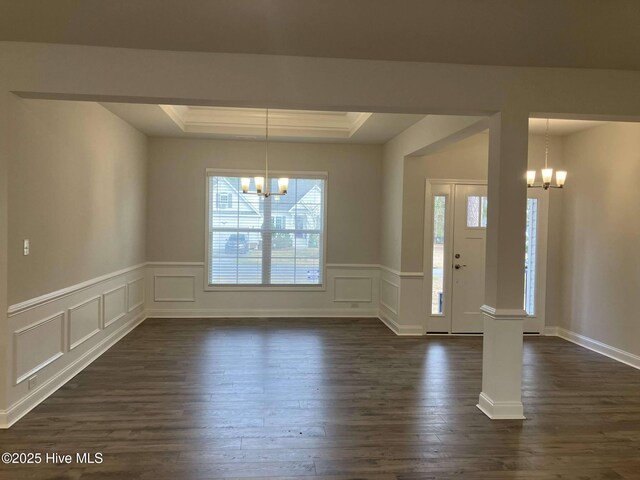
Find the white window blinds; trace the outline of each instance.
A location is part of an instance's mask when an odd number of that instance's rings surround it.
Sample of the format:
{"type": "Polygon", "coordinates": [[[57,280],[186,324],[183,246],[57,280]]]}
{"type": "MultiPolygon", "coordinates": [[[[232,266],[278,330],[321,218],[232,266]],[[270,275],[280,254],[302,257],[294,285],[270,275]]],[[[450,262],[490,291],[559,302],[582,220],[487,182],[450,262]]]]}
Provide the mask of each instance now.
{"type": "MultiPolygon", "coordinates": [[[[240,173],[236,175],[209,175],[207,204],[208,226],[207,246],[208,250],[208,282],[210,286],[239,285],[319,285],[323,283],[324,213],[326,180],[322,178],[290,178],[288,194],[284,196],[272,196],[266,199],[260,196],[241,193],[241,176],[247,176],[240,173]],[[220,202],[221,197],[230,201],[220,202]]],[[[278,191],[277,178],[270,179],[270,191],[278,191]]],[[[255,191],[253,179],[249,191],[255,191]]]]}

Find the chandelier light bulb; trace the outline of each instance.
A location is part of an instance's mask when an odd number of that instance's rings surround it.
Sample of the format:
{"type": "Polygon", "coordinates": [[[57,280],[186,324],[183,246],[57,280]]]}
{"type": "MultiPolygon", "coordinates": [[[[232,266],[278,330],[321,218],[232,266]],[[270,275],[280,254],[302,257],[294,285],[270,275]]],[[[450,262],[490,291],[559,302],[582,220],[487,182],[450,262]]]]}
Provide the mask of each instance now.
{"type": "Polygon", "coordinates": [[[256,189],[257,193],[262,193],[264,186],[264,177],[255,177],[254,180],[256,185],[256,189]]]}
{"type": "Polygon", "coordinates": [[[250,178],[243,177],[241,180],[242,191],[243,193],[247,193],[249,191],[250,183],[250,178]]]}
{"type": "Polygon", "coordinates": [[[534,185],[536,177],[536,171],[534,170],[529,170],[531,171],[527,171],[527,185],[530,186],[534,185]]]}
{"type": "Polygon", "coordinates": [[[542,169],[542,179],[544,184],[550,184],[552,180],[553,176],[553,169],[551,168],[544,168],[546,169],[542,169]]]}
{"type": "Polygon", "coordinates": [[[567,171],[557,171],[556,174],[556,183],[558,187],[563,187],[565,183],[567,175],[567,171]]]}
{"type": "Polygon", "coordinates": [[[282,195],[283,194],[287,193],[288,189],[288,187],[289,179],[285,177],[282,177],[278,179],[278,183],[279,191],[282,195]]]}

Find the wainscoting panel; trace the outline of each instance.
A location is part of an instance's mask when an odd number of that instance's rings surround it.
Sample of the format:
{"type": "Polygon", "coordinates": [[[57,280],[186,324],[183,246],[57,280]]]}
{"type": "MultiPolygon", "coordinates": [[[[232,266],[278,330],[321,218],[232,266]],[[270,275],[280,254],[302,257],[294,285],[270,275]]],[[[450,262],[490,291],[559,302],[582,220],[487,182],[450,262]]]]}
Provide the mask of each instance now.
{"type": "Polygon", "coordinates": [[[65,315],[63,311],[41,320],[36,323],[14,332],[14,383],[18,384],[36,373],[64,354],[64,323],[65,315]]]}
{"type": "Polygon", "coordinates": [[[381,306],[385,308],[390,312],[397,315],[398,313],[399,286],[388,279],[382,277],[380,288],[380,302],[381,306]]]}
{"type": "Polygon", "coordinates": [[[195,293],[196,275],[192,274],[154,274],[154,302],[196,302],[195,293]]]}
{"type": "Polygon", "coordinates": [[[144,286],[145,264],[141,264],[93,279],[13,305],[8,309],[8,328],[14,340],[8,344],[8,356],[11,360],[10,370],[13,377],[8,393],[9,409],[0,411],[0,428],[7,428],[36,406],[144,320],[145,314],[144,310],[135,306],[144,306],[144,286]],[[126,298],[129,290],[133,293],[131,302],[126,298]]]}
{"type": "Polygon", "coordinates": [[[103,328],[106,328],[125,316],[128,310],[127,301],[127,286],[123,284],[103,294],[103,328]]]}
{"type": "Polygon", "coordinates": [[[299,287],[294,290],[241,290],[205,291],[205,269],[203,263],[149,262],[148,267],[146,288],[154,294],[148,296],[146,305],[148,317],[164,317],[168,318],[201,317],[211,318],[222,317],[338,317],[346,316],[359,317],[377,317],[379,298],[379,265],[364,265],[332,264],[326,266],[326,277],[323,288],[311,288],[299,287]]]}
{"type": "Polygon", "coordinates": [[[373,295],[373,278],[370,276],[334,276],[334,302],[362,302],[371,303],[373,295]]]}
{"type": "Polygon", "coordinates": [[[99,332],[101,325],[101,296],[96,296],[68,309],[68,342],[69,350],[72,350],[99,332]]]}
{"type": "Polygon", "coordinates": [[[380,300],[379,317],[396,335],[422,335],[426,332],[423,324],[426,323],[426,313],[423,307],[424,303],[423,282],[423,274],[419,272],[401,272],[382,266],[380,266],[380,300]]]}
{"type": "Polygon", "coordinates": [[[127,285],[128,312],[131,312],[139,307],[143,306],[145,301],[144,294],[145,289],[144,284],[145,284],[144,277],[141,277],[131,281],[127,285]]]}

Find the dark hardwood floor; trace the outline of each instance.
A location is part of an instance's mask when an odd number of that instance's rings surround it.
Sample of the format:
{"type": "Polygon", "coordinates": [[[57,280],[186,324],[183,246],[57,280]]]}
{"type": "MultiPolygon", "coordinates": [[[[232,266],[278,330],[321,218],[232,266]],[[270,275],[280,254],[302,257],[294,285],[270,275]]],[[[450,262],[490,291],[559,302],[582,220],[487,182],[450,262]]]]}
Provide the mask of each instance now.
{"type": "Polygon", "coordinates": [[[93,465],[62,465],[0,466],[1,479],[70,479],[177,480],[258,477],[289,478],[400,480],[437,479],[640,479],[640,371],[554,337],[526,338],[523,391],[527,421],[490,421],[475,406],[481,386],[481,337],[396,337],[378,320],[323,319],[273,320],[148,320],[6,432],[0,431],[0,451],[56,452],[65,454],[102,452],[104,463],[93,465]]]}

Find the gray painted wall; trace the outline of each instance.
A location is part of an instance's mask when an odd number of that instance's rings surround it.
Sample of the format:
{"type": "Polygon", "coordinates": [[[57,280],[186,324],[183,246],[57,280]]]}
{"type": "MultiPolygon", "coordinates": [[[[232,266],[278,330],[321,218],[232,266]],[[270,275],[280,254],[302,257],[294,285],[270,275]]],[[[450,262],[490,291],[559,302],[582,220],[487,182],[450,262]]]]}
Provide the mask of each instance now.
{"type": "Polygon", "coordinates": [[[146,137],[98,104],[86,102],[66,102],[42,100],[26,100],[12,95],[9,102],[10,113],[9,220],[8,300],[11,305],[143,262],[145,257],[146,137]],[[23,256],[23,238],[31,241],[31,255],[23,256]]]}
{"type": "Polygon", "coordinates": [[[640,356],[640,322],[638,318],[637,294],[640,290],[640,257],[637,252],[640,239],[640,192],[637,184],[640,177],[640,125],[631,123],[612,123],[574,134],[566,138],[564,148],[565,163],[570,174],[565,191],[562,236],[562,318],[559,326],[640,356]]]}
{"type": "MultiPolygon", "coordinates": [[[[264,167],[264,142],[187,139],[151,138],[149,142],[148,213],[147,248],[149,261],[204,261],[205,207],[205,168],[246,169],[259,169],[264,167]]],[[[381,147],[372,145],[314,144],[302,143],[273,143],[269,144],[269,164],[271,170],[298,171],[328,171],[327,263],[379,264],[380,193],[382,168],[381,147]]]]}

